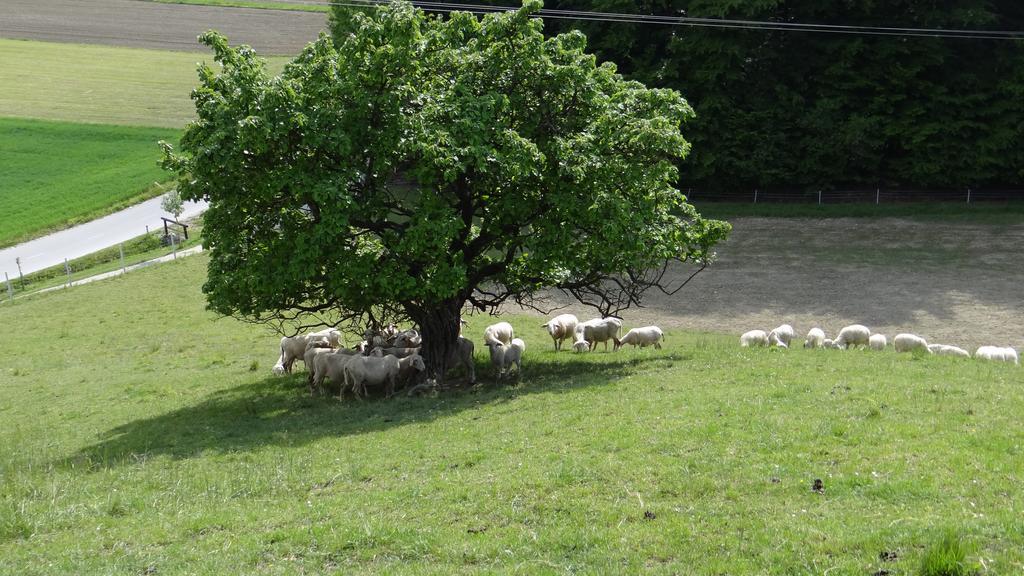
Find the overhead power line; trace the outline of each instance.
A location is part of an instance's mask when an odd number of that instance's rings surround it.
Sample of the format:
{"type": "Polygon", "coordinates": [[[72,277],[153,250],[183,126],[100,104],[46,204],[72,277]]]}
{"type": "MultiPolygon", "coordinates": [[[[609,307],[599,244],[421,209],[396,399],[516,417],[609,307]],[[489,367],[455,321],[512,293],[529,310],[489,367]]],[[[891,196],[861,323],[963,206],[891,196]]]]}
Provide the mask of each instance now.
{"type": "MultiPolygon", "coordinates": [[[[554,9],[542,8],[535,16],[547,19],[560,19],[618,23],[721,28],[728,29],[763,30],[885,36],[1009,40],[1024,40],[1024,31],[994,31],[990,30],[896,27],[820,24],[679,16],[667,16],[554,9]]],[[[409,0],[411,4],[427,12],[448,13],[458,11],[484,14],[514,11],[516,7],[453,3],[428,0],[409,0]]],[[[314,0],[284,0],[284,3],[306,5],[323,5],[364,8],[389,4],[389,0],[336,0],[325,2],[318,2],[314,0]]]]}

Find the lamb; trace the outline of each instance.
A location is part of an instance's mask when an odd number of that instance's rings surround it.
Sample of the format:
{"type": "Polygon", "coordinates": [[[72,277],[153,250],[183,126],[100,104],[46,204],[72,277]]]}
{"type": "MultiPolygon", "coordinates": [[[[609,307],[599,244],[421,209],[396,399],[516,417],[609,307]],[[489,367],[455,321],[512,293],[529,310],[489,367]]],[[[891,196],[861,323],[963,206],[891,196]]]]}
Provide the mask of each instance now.
{"type": "Polygon", "coordinates": [[[547,329],[554,342],[555,350],[559,351],[562,347],[564,341],[573,337],[577,326],[579,322],[576,316],[571,314],[562,314],[550,320],[540,326],[547,329]]]}
{"type": "Polygon", "coordinates": [[[804,348],[808,348],[812,349],[821,348],[826,340],[824,331],[820,328],[815,327],[810,330],[805,337],[804,348]]]}
{"type": "Polygon", "coordinates": [[[858,324],[854,324],[842,328],[831,346],[838,349],[849,349],[850,347],[859,345],[864,346],[868,346],[871,333],[867,327],[858,324]]]}
{"type": "Polygon", "coordinates": [[[896,335],[893,340],[894,349],[898,352],[912,352],[916,350],[922,350],[929,354],[932,354],[925,339],[913,334],[902,333],[896,335]]]}
{"type": "Polygon", "coordinates": [[[632,329],[621,339],[613,338],[614,342],[613,350],[618,351],[624,344],[630,344],[634,347],[639,346],[642,348],[653,345],[655,349],[662,349],[661,342],[664,338],[663,330],[656,326],[648,326],[646,327],[632,329]]]}
{"type": "Polygon", "coordinates": [[[578,324],[575,330],[575,340],[573,346],[574,350],[578,352],[595,349],[597,343],[603,342],[607,352],[608,341],[616,338],[621,328],[622,323],[620,319],[612,317],[603,317],[589,320],[578,324]]]}
{"type": "Polygon", "coordinates": [[[495,343],[502,345],[510,344],[514,336],[513,327],[507,322],[500,322],[487,327],[484,332],[484,344],[489,346],[495,343]]]}
{"type": "Polygon", "coordinates": [[[869,346],[872,350],[881,351],[885,349],[887,345],[887,339],[885,335],[881,334],[874,334],[869,337],[869,346]]]}
{"type": "Polygon", "coordinates": [[[766,332],[762,330],[751,330],[741,335],[740,342],[741,347],[747,347],[768,346],[768,336],[766,332]]]}
{"type": "Polygon", "coordinates": [[[795,332],[792,326],[788,324],[783,324],[769,332],[768,337],[769,346],[779,346],[784,348],[788,348],[790,343],[795,336],[795,332]]]}
{"type": "Polygon", "coordinates": [[[339,347],[341,340],[341,332],[334,328],[329,328],[324,330],[305,335],[299,335],[292,337],[282,337],[280,341],[280,356],[272,371],[277,374],[291,373],[293,364],[296,359],[304,359],[307,345],[312,340],[322,340],[327,342],[331,348],[339,347]]]}
{"type": "Polygon", "coordinates": [[[1011,363],[1019,366],[1019,358],[1015,349],[1007,347],[987,346],[982,346],[977,349],[974,355],[975,359],[980,359],[992,361],[999,361],[1011,363]]]}
{"type": "Polygon", "coordinates": [[[340,348],[337,352],[317,355],[314,360],[314,380],[310,392],[315,394],[317,390],[323,390],[323,383],[325,379],[330,379],[332,383],[338,386],[338,397],[341,397],[345,389],[344,370],[345,366],[354,359],[363,357],[354,351],[340,348]]]}
{"type": "Polygon", "coordinates": [[[965,350],[956,346],[940,344],[929,344],[928,348],[932,353],[937,355],[952,356],[970,358],[970,354],[965,350]]]}
{"type": "Polygon", "coordinates": [[[379,357],[388,355],[395,356],[399,358],[405,358],[419,353],[421,349],[420,347],[396,347],[386,348],[376,347],[371,351],[369,355],[379,357]]]}
{"type": "Polygon", "coordinates": [[[521,374],[521,361],[526,348],[525,342],[521,339],[515,337],[508,346],[493,342],[488,345],[490,353],[491,363],[495,366],[498,381],[511,372],[511,366],[515,364],[517,376],[521,374]]]}
{"type": "Polygon", "coordinates": [[[386,397],[393,396],[396,382],[402,381],[412,376],[413,373],[425,371],[426,367],[422,357],[417,354],[406,358],[400,359],[393,356],[372,357],[362,356],[356,356],[344,365],[345,388],[351,387],[355,396],[360,399],[365,390],[367,384],[376,386],[384,383],[386,397]]]}

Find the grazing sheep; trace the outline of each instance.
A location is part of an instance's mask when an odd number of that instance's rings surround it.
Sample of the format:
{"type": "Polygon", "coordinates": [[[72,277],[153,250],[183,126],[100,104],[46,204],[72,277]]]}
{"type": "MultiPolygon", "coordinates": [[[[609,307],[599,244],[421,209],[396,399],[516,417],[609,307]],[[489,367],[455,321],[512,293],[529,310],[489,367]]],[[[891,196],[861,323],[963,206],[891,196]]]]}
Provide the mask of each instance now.
{"type": "Polygon", "coordinates": [[[562,348],[563,341],[573,338],[577,326],[579,322],[576,316],[571,314],[562,314],[550,320],[541,326],[547,329],[554,342],[555,350],[558,351],[562,348]]]}
{"type": "Polygon", "coordinates": [[[808,348],[812,349],[821,348],[826,340],[824,331],[820,328],[815,327],[810,330],[805,337],[804,348],[808,348]]]}
{"type": "Polygon", "coordinates": [[[783,324],[769,332],[768,337],[769,346],[779,346],[784,348],[788,348],[790,343],[795,336],[795,332],[792,326],[788,324],[783,324]]]}
{"type": "Polygon", "coordinates": [[[822,342],[822,347],[828,349],[830,349],[835,348],[834,343],[835,342],[831,339],[825,338],[822,342]]]}
{"type": "Polygon", "coordinates": [[[331,348],[339,347],[341,340],[341,332],[334,328],[329,328],[321,331],[305,335],[299,335],[292,337],[282,337],[280,341],[280,358],[273,368],[273,373],[278,374],[291,373],[293,364],[296,359],[303,359],[309,342],[313,340],[322,340],[327,342],[331,348]]]}
{"type": "Polygon", "coordinates": [[[887,339],[885,335],[881,334],[874,334],[869,337],[869,347],[873,350],[880,351],[885,349],[887,345],[887,339]]]}
{"type": "Polygon", "coordinates": [[[970,354],[965,350],[956,346],[940,344],[929,344],[928,348],[933,354],[947,356],[952,356],[970,358],[970,354]]]}
{"type": "Polygon", "coordinates": [[[653,345],[657,349],[662,349],[661,342],[664,338],[662,330],[656,326],[649,326],[645,327],[632,329],[621,339],[613,338],[614,342],[613,350],[619,350],[624,344],[631,344],[633,347],[640,346],[641,348],[653,345]]]}
{"type": "Polygon", "coordinates": [[[766,332],[762,330],[751,330],[741,335],[740,342],[741,347],[747,347],[768,346],[768,337],[766,332]]]}
{"type": "Polygon", "coordinates": [[[1019,358],[1015,349],[1007,347],[987,346],[982,346],[977,349],[974,355],[975,359],[980,359],[992,361],[998,361],[1012,363],[1019,366],[1019,358]]]}
{"type": "Polygon", "coordinates": [[[913,334],[902,333],[896,335],[893,340],[894,348],[896,352],[912,352],[916,350],[922,350],[929,354],[932,354],[925,339],[913,334]]]}
{"type": "Polygon", "coordinates": [[[575,351],[591,350],[595,349],[597,343],[603,342],[607,352],[608,341],[616,338],[621,328],[622,323],[620,319],[612,317],[605,317],[593,319],[577,324],[575,331],[575,340],[573,346],[575,351]]]}
{"type": "Polygon", "coordinates": [[[491,363],[495,366],[497,379],[500,380],[506,375],[511,372],[511,366],[515,364],[517,376],[521,374],[521,361],[526,348],[525,342],[521,339],[515,337],[508,346],[493,342],[488,345],[490,355],[491,363]]]}
{"type": "Polygon", "coordinates": [[[355,351],[340,348],[337,352],[317,355],[314,360],[314,382],[310,392],[314,394],[319,390],[323,390],[323,381],[329,378],[332,383],[338,387],[338,397],[341,397],[345,389],[344,368],[353,359],[362,357],[355,351]]]}
{"type": "Polygon", "coordinates": [[[344,367],[345,388],[351,388],[356,398],[361,398],[367,385],[378,386],[384,383],[386,397],[392,396],[394,392],[396,383],[412,376],[413,373],[425,371],[426,367],[422,357],[417,354],[406,358],[399,359],[393,356],[372,357],[364,356],[354,356],[344,367]]]}
{"type": "Polygon", "coordinates": [[[832,344],[833,348],[842,349],[848,349],[853,346],[868,346],[871,333],[867,327],[857,324],[843,327],[832,344]]]}
{"type": "Polygon", "coordinates": [[[501,345],[509,345],[514,337],[513,327],[507,322],[500,322],[487,327],[484,332],[484,343],[489,346],[494,343],[501,345]]]}

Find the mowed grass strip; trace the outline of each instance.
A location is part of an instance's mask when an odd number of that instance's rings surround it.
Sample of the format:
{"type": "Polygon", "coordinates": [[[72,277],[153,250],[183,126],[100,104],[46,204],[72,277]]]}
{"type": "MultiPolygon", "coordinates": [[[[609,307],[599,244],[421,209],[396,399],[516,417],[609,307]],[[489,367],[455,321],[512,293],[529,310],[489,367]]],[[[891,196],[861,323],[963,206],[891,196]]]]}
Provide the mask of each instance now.
{"type": "Polygon", "coordinates": [[[0,118],[0,155],[3,159],[3,168],[0,172],[0,247],[10,245],[51,230],[94,218],[158,194],[162,191],[155,183],[167,180],[167,175],[158,164],[161,154],[156,142],[162,139],[175,142],[180,132],[171,129],[96,125],[0,118]]]}
{"type": "MultiPolygon", "coordinates": [[[[196,67],[200,61],[213,62],[212,55],[197,44],[195,53],[101,46],[0,39],[0,116],[111,124],[181,128],[194,117],[194,107],[189,95],[197,83],[196,67]]],[[[268,58],[272,70],[280,71],[287,58],[268,58]]]]}
{"type": "Polygon", "coordinates": [[[270,9],[318,12],[327,12],[330,8],[328,0],[301,0],[285,1],[263,0],[148,0],[159,3],[180,4],[215,6],[270,9]]]}
{"type": "Polygon", "coordinates": [[[668,331],[665,349],[555,354],[536,317],[510,319],[528,345],[520,382],[495,384],[478,340],[489,317],[474,316],[465,332],[475,340],[482,387],[429,397],[338,401],[307,396],[301,363],[290,378],[269,375],[278,353],[275,334],[204,311],[200,289],[208,257],[197,256],[109,281],[0,306],[4,359],[0,393],[0,556],[8,573],[380,574],[535,573],[835,574],[915,573],[934,544],[952,533],[970,543],[970,561],[983,560],[990,573],[1015,574],[1024,559],[1022,508],[1024,371],[1011,365],[883,352],[739,349],[735,336],[668,331]]]}

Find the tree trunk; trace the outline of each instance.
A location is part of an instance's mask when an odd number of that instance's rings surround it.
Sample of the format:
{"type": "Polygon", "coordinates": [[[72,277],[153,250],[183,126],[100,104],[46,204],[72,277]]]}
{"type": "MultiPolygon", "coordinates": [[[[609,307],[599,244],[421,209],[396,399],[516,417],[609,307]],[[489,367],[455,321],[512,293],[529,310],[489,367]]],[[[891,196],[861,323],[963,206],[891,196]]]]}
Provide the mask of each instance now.
{"type": "Polygon", "coordinates": [[[427,367],[427,377],[434,378],[439,386],[443,385],[446,372],[451,366],[454,359],[457,345],[457,340],[460,330],[460,315],[464,304],[463,300],[449,299],[432,308],[409,311],[410,316],[419,326],[422,338],[421,354],[427,367]]]}

